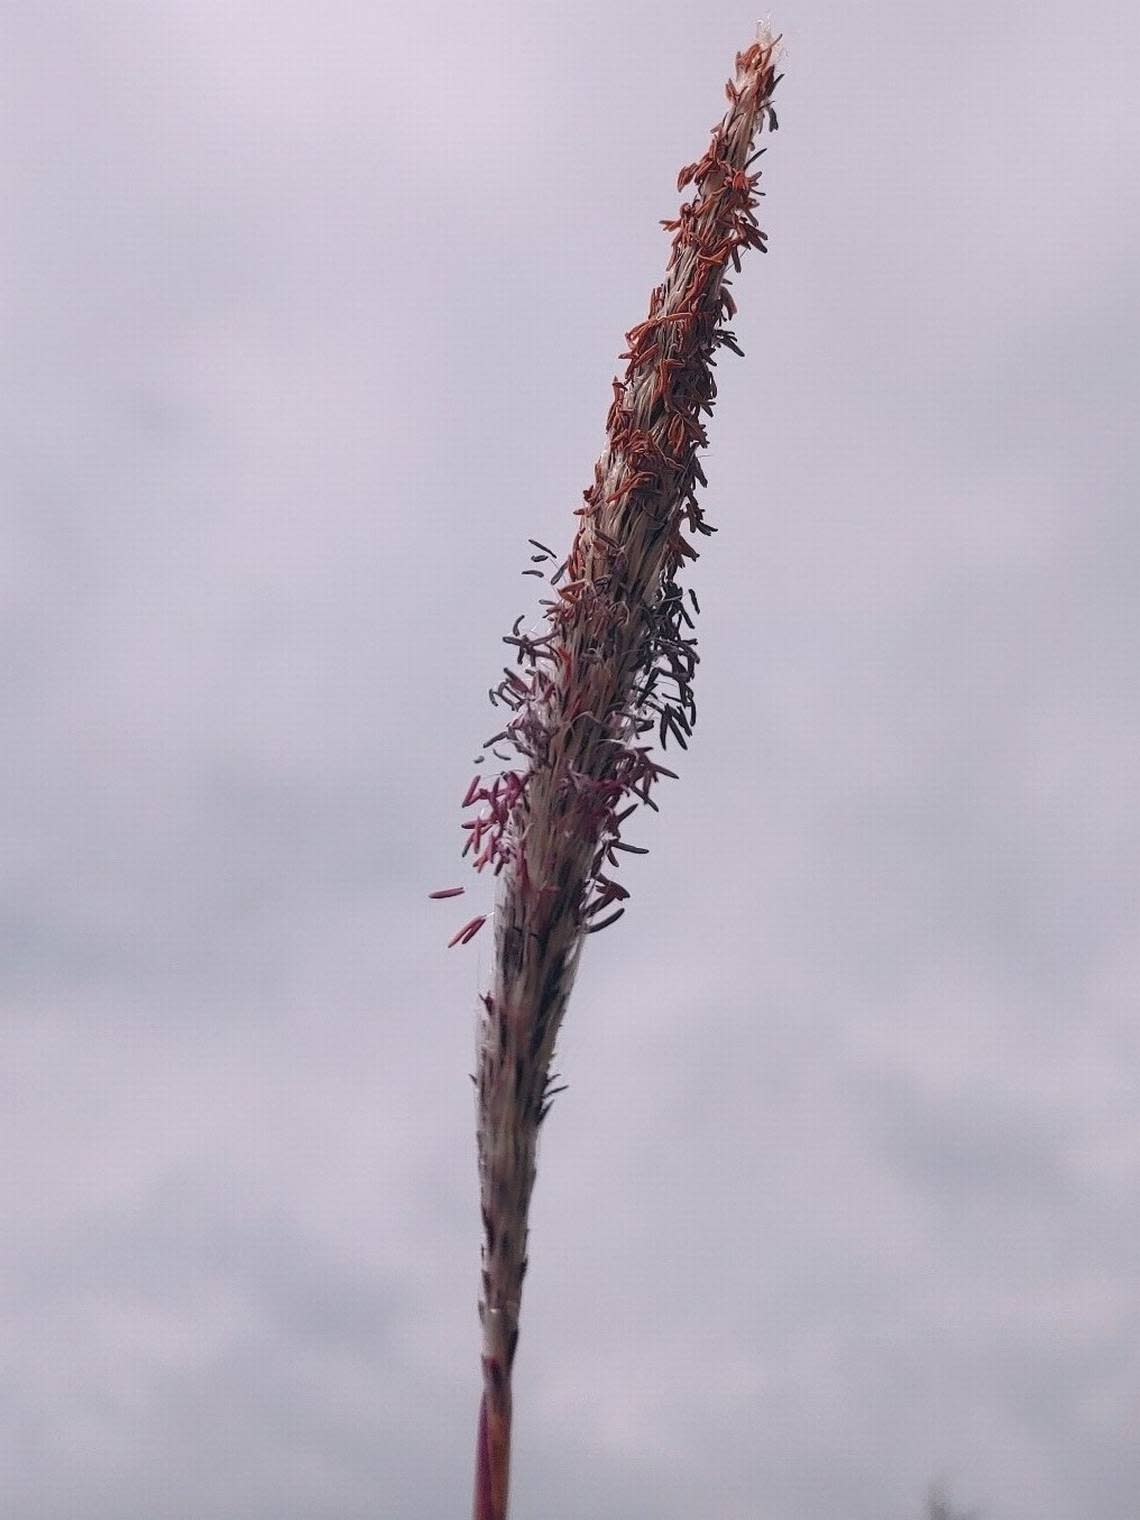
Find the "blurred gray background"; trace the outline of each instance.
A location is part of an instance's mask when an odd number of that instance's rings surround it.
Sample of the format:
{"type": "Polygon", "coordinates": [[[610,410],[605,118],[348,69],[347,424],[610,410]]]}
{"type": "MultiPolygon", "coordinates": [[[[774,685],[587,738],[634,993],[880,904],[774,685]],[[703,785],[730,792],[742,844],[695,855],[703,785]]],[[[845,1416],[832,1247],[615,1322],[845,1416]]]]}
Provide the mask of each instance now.
{"type": "MultiPolygon", "coordinates": [[[[4,1488],[11,1520],[449,1520],[467,1513],[477,1394],[477,1218],[470,1082],[476,993],[486,983],[489,934],[447,953],[446,938],[492,894],[458,859],[460,799],[495,717],[486,700],[512,619],[537,607],[526,537],[568,546],[624,343],[664,265],[677,168],[702,153],[735,52],[755,35],[752,6],[632,0],[546,5],[9,1],[3,570],[3,814],[4,1488]],[[463,882],[466,900],[429,904],[429,890],[463,882]]],[[[1135,1520],[1140,1502],[1140,685],[1140,191],[1135,105],[1140,19],[1125,5],[786,3],[781,127],[764,162],[770,248],[735,281],[744,361],[725,354],[708,463],[711,538],[690,578],[702,602],[699,729],[680,775],[626,837],[653,849],[623,873],[634,894],[623,924],[589,943],[558,1061],[568,1083],[544,1134],[518,1372],[515,1499],[520,1520],[912,1520],[933,1477],[994,1520],[1135,1520]]]]}

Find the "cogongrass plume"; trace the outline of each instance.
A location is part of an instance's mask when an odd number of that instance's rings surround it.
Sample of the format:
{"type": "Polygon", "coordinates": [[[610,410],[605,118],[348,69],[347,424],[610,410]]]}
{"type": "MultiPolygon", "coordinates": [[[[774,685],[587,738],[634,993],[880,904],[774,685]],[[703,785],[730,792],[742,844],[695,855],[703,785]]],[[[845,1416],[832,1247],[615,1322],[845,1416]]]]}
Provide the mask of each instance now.
{"type": "MultiPolygon", "coordinates": [[[[705,479],[698,457],[716,393],[713,353],[721,346],[741,352],[726,324],[736,311],[726,271],[739,269],[742,250],[766,247],[755,216],[759,132],[778,125],[771,102],[778,40],[765,30],[736,60],[736,76],[725,86],[729,105],[702,159],[680,171],[678,190],[692,183],[695,193],[665,225],[675,235],[664,280],[652,293],[648,317],[627,334],[625,379],[615,379],[603,453],[578,513],[579,525],[568,558],[553,571],[542,633],[521,633],[522,617],[506,639],[517,659],[490,696],[512,716],[488,744],[512,746],[496,757],[513,763],[488,781],[476,775],[463,802],[480,810],[464,825],[476,869],[499,874],[492,985],[483,997],[476,1071],[478,1155],[484,1241],[481,1303],[483,1390],[479,1420],[474,1520],[504,1520],[507,1506],[511,1419],[511,1372],[517,1340],[538,1132],[557,1089],[550,1062],[585,936],[620,918],[628,892],[613,876],[622,852],[646,853],[621,838],[621,827],[641,802],[656,810],[652,790],[660,777],[675,775],[652,755],[649,734],[685,747],[697,713],[691,689],[698,658],[692,627],[697,598],[683,596],[677,575],[698,552],[684,532],[711,534],[696,496],[705,479]]],[[[485,920],[478,916],[458,930],[452,944],[470,940],[485,920]]],[[[554,563],[554,552],[534,540],[534,565],[554,563]]]]}

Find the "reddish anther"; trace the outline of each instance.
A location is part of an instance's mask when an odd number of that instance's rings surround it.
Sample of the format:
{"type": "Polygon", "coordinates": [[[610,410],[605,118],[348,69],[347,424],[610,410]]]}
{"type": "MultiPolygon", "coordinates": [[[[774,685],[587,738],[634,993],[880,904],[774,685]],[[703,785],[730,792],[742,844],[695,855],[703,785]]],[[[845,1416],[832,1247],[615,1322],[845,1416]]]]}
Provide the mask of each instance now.
{"type": "Polygon", "coordinates": [[[624,906],[616,909],[613,913],[603,920],[588,925],[585,932],[591,934],[601,931],[614,923],[623,916],[626,910],[624,906]]]}
{"type": "Polygon", "coordinates": [[[448,949],[458,944],[468,942],[479,930],[486,921],[486,915],[480,915],[467,923],[458,931],[448,943],[448,949]]]}

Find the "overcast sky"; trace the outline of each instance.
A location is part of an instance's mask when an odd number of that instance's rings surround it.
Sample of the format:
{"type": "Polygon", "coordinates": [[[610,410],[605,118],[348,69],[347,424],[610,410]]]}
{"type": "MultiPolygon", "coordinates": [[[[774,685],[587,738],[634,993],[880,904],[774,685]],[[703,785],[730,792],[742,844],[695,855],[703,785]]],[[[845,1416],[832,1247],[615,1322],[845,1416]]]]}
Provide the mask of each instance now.
{"type": "MultiPolygon", "coordinates": [[[[495,715],[486,702],[512,621],[537,606],[527,536],[567,546],[598,449],[618,355],[664,265],[676,170],[702,153],[735,52],[756,30],[751,5],[671,0],[403,4],[281,0],[9,0],[3,7],[10,82],[3,540],[2,1025],[5,1190],[3,1458],[12,1520],[453,1520],[468,1513],[478,1382],[478,1230],[469,1070],[491,936],[443,950],[491,889],[458,861],[460,800],[495,715]],[[467,882],[464,903],[428,903],[429,890],[467,882]]],[[[933,1477],[992,1520],[1135,1520],[1140,1489],[1140,443],[1140,144],[1134,111],[1140,23],[1131,5],[788,3],[775,16],[788,50],[761,216],[772,246],[735,280],[744,360],[725,354],[706,470],[712,537],[690,577],[702,604],[697,738],[633,838],[626,919],[588,945],[557,1063],[569,1083],[544,1131],[517,1376],[514,1490],[517,1520],[914,1520],[933,1477]]]]}

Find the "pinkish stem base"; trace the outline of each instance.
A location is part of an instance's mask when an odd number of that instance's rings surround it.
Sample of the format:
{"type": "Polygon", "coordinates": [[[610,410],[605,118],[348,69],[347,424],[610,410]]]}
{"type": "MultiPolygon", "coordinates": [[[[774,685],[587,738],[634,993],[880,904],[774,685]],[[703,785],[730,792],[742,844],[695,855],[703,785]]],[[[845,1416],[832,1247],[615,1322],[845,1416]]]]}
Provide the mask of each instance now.
{"type": "Polygon", "coordinates": [[[487,1392],[483,1393],[480,1406],[477,1444],[473,1520],[506,1520],[508,1491],[510,1451],[510,1413],[509,1394],[506,1404],[500,1401],[497,1408],[490,1408],[487,1392]]]}

